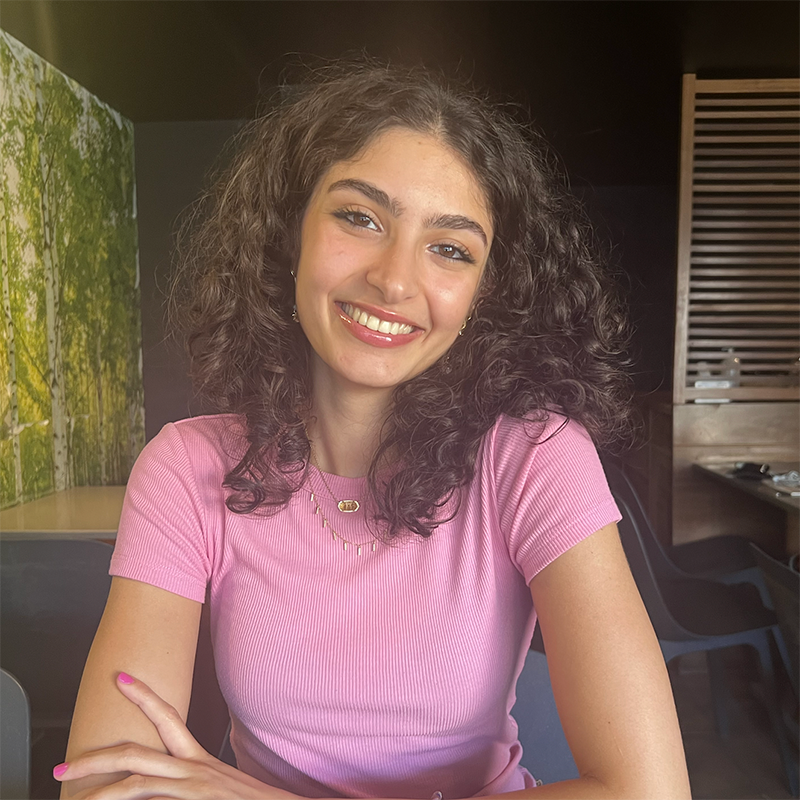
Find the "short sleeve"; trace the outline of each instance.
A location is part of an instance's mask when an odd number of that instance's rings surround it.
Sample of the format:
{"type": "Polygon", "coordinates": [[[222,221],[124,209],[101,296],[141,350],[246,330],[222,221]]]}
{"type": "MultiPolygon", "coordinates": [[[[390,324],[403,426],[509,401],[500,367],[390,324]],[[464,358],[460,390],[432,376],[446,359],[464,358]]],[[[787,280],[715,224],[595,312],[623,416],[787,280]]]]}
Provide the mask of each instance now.
{"type": "Polygon", "coordinates": [[[492,447],[500,527],[508,545],[510,556],[528,583],[542,569],[577,543],[608,524],[619,521],[621,516],[610,492],[603,468],[590,436],[581,424],[552,413],[547,423],[536,423],[526,420],[503,418],[496,428],[492,447]]]}
{"type": "Polygon", "coordinates": [[[192,464],[178,428],[170,422],[148,443],[135,463],[127,486],[114,553],[111,561],[110,574],[144,582],[203,603],[211,569],[211,560],[202,499],[196,485],[192,464]]]}

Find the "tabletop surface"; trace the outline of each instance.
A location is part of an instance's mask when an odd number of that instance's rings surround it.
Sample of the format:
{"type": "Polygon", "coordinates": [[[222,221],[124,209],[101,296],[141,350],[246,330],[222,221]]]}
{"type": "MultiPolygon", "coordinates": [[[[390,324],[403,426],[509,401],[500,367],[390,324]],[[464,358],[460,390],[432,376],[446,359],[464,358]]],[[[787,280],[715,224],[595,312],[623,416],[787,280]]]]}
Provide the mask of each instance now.
{"type": "MultiPolygon", "coordinates": [[[[694,468],[729,485],[766,501],[788,511],[800,511],[800,497],[777,491],[769,478],[759,481],[734,477],[731,473],[735,467],[733,463],[725,464],[693,464],[694,468]]],[[[798,463],[775,463],[770,465],[770,473],[776,474],[792,470],[798,470],[798,463]]]]}
{"type": "Polygon", "coordinates": [[[89,538],[112,539],[116,536],[126,486],[88,486],[72,488],[0,511],[0,534],[5,535],[23,536],[35,533],[40,539],[43,534],[55,537],[78,534],[89,538]]]}

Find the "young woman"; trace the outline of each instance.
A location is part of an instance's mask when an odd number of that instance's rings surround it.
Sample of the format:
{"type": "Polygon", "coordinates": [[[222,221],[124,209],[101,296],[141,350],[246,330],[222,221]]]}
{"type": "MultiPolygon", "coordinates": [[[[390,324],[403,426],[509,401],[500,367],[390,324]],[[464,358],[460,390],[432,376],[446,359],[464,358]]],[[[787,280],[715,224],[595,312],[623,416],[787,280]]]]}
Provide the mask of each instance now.
{"type": "Polygon", "coordinates": [[[587,232],[539,146],[511,120],[468,92],[452,90],[423,72],[348,63],[316,75],[251,126],[239,155],[211,198],[182,265],[174,293],[186,328],[196,384],[221,413],[168,424],[145,448],[130,477],[112,568],[113,587],[81,684],[66,763],[55,768],[67,798],[289,798],[297,797],[458,798],[514,792],[520,797],[690,797],[682,744],[664,661],[621,549],[615,525],[619,518],[594,449],[626,428],[625,380],[617,363],[624,326],[606,279],[587,246],[587,232]],[[546,645],[554,696],[581,778],[541,787],[524,768],[510,707],[537,619],[546,645]],[[209,588],[217,674],[231,714],[236,770],[205,753],[185,728],[200,610],[209,588]]]}

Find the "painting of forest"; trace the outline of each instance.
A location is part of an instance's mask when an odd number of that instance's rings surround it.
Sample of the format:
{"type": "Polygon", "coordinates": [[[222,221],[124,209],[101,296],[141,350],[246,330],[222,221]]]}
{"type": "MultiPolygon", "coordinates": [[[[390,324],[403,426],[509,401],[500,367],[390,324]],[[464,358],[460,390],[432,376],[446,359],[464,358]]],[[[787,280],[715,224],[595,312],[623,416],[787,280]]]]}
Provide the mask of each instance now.
{"type": "Polygon", "coordinates": [[[2,320],[0,330],[0,507],[6,507],[74,486],[126,483],[131,466],[145,442],[141,350],[141,330],[132,123],[12,38],[0,30],[0,259],[2,266],[2,320]]]}

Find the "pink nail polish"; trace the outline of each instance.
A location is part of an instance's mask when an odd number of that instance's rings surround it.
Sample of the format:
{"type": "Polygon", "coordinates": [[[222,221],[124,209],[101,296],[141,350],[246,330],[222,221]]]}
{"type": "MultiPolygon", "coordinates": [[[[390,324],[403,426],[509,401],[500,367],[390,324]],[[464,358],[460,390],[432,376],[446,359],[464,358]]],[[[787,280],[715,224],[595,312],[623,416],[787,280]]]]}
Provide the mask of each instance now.
{"type": "Polygon", "coordinates": [[[118,676],[118,682],[125,684],[131,684],[135,681],[131,676],[124,672],[120,672],[118,676]]]}
{"type": "Polygon", "coordinates": [[[62,763],[53,768],[53,775],[56,779],[60,777],[68,770],[68,763],[62,763]]]}

